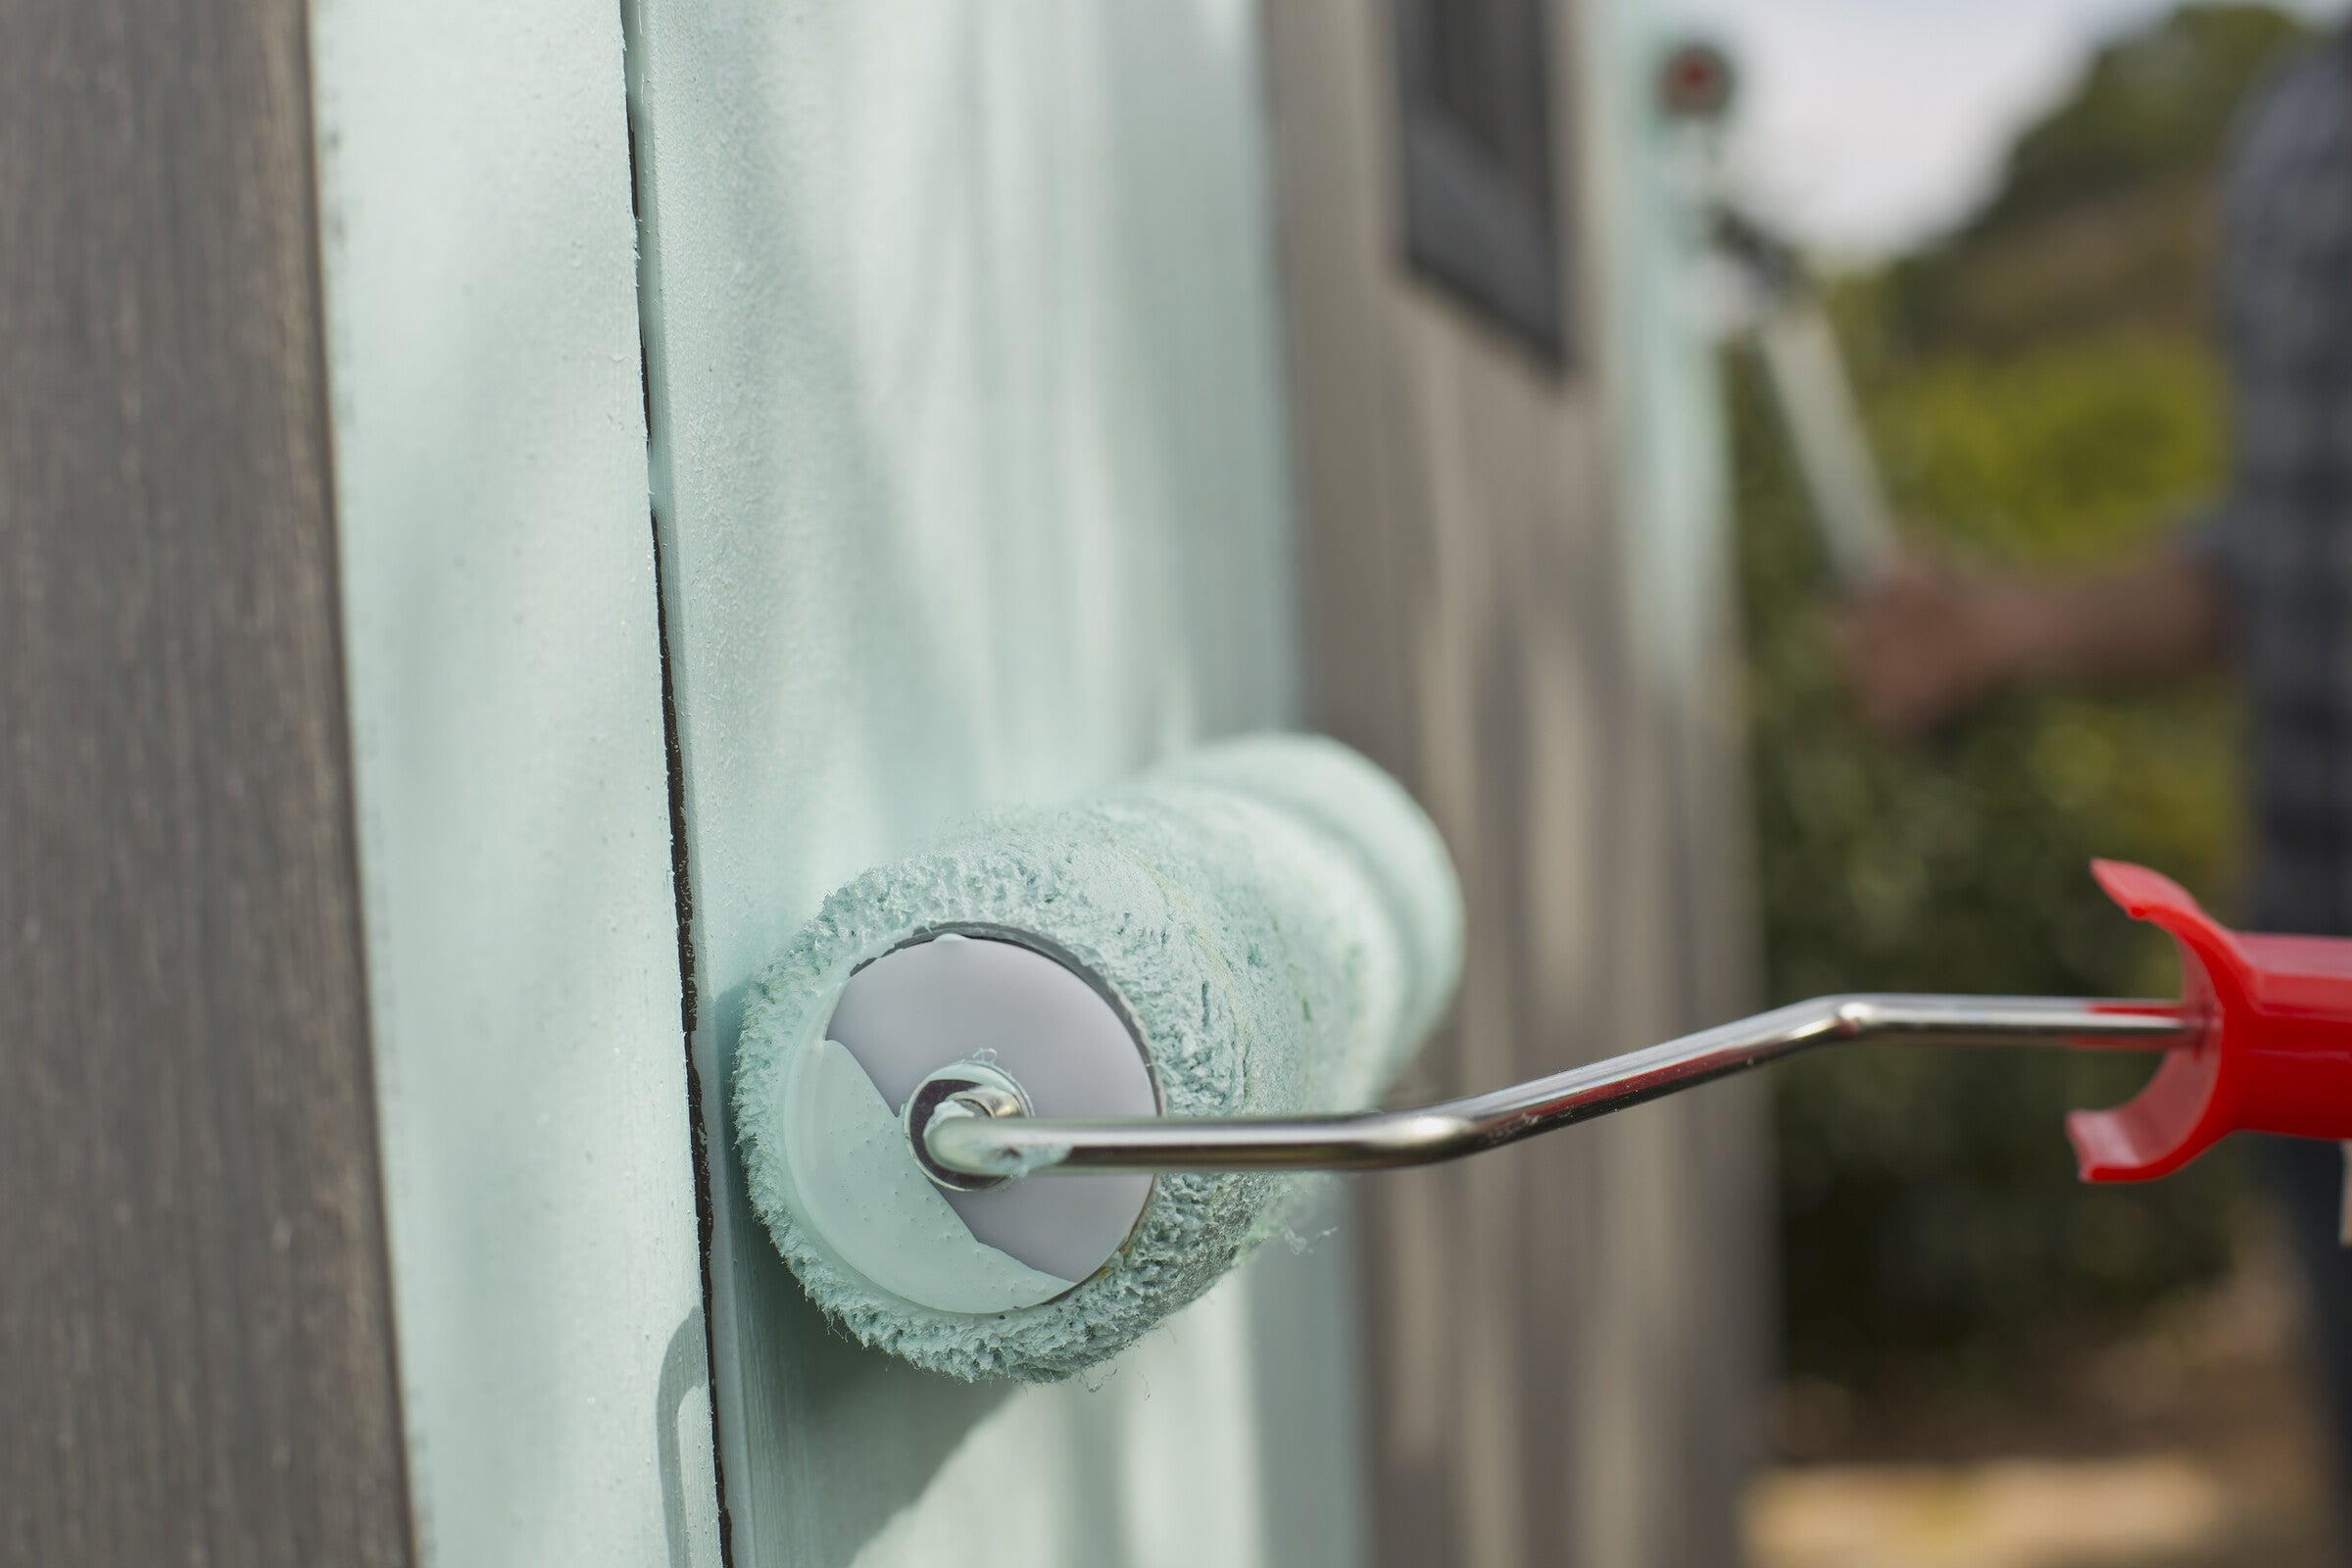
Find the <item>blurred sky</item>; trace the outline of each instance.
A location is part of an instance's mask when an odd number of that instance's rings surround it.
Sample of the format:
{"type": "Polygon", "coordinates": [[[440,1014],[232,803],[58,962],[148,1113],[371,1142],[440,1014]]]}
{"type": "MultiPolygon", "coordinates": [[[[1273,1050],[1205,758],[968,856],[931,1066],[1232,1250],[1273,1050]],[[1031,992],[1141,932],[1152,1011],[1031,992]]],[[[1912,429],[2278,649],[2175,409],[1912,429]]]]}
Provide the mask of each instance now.
{"type": "MultiPolygon", "coordinates": [[[[1729,44],[1741,70],[1741,96],[1731,132],[1734,185],[1759,213],[1833,258],[1860,260],[1899,250],[1964,217],[1996,177],[2009,135],[2060,94],[2101,40],[2175,9],[2174,0],[1656,0],[1661,12],[1729,44]]],[[[2352,0],[2284,0],[2284,7],[2318,19],[2341,17],[2352,0]]]]}

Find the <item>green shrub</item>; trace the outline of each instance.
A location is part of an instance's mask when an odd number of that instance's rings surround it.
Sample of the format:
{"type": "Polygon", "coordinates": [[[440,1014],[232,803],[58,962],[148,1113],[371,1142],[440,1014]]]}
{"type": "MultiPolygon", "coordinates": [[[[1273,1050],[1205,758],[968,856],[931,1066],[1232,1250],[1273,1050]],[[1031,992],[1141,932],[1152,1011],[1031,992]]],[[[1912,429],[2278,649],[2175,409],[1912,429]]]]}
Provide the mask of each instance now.
{"type": "MultiPolygon", "coordinates": [[[[2235,719],[2224,681],[2126,700],[2055,695],[2011,696],[1927,743],[1890,746],[1861,729],[1842,691],[1830,635],[1834,605],[1774,411],[1753,363],[1737,356],[1731,375],[1769,983],[1777,1002],[1844,989],[2156,996],[2178,985],[2168,941],[2114,910],[2086,874],[2092,855],[2149,862],[2230,913],[2236,835],[2235,719]]],[[[2060,1126],[2064,1109],[2124,1099],[2150,1070],[2136,1055],[1875,1050],[1818,1055],[1780,1075],[1777,1100],[1788,1366],[1869,1388],[2029,1376],[2042,1348],[2106,1327],[2224,1266],[2243,1180],[2227,1156],[2148,1187],[2082,1188],[2060,1126]]],[[[2062,343],[1996,360],[1884,352],[1883,290],[1857,286],[1839,300],[1841,332],[1858,353],[1874,438],[1898,511],[1945,555],[1985,567],[2035,567],[2100,560],[2158,540],[2217,479],[2220,454],[2215,369],[2200,346],[2139,337],[2062,343]]]]}
{"type": "MultiPolygon", "coordinates": [[[[1959,561],[1990,568],[2064,567],[2157,544],[2223,476],[2220,385],[2208,339],[2216,181],[2234,116],[2308,25],[2268,5],[2188,5],[2099,50],[2068,96],[2018,136],[1998,191],[1953,235],[1838,291],[1834,311],[1895,505],[1914,530],[1959,561]]],[[[1770,987],[1779,1001],[1850,988],[2165,995],[2178,983],[2167,941],[2109,906],[2084,870],[2092,855],[2141,860],[2177,877],[2227,918],[2236,912],[2236,719],[2226,680],[2128,700],[2046,694],[2009,697],[1930,743],[1891,747],[1860,731],[1840,689],[1829,635],[1827,587],[1777,420],[1753,363],[1736,354],[1730,375],[1770,987]]],[[[1816,1056],[1778,1078],[1788,1364],[1886,1396],[1934,1379],[2021,1394],[2044,1352],[2107,1329],[2225,1266],[2246,1187],[2229,1150],[2148,1187],[2079,1187],[2059,1122],[2066,1107],[2122,1100],[2148,1074],[2146,1060],[2120,1054],[1914,1053],[1882,1050],[1816,1056]]]]}

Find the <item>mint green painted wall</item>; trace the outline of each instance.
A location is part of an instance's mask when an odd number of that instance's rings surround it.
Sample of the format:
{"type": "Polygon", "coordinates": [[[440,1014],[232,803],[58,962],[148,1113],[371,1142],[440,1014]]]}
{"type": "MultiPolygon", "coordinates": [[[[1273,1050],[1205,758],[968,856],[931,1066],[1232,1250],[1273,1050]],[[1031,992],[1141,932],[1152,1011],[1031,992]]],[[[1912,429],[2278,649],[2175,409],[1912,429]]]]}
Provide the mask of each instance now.
{"type": "MultiPolygon", "coordinates": [[[[989,805],[1064,798],[1213,733],[1298,719],[1301,684],[1256,20],[1248,1],[636,0],[617,15],[537,1],[318,0],[313,32],[348,667],[402,1379],[420,1548],[425,1563],[716,1563],[717,1523],[682,1065],[639,330],[653,368],[651,483],[667,569],[700,949],[699,1059],[721,1152],[726,1064],[744,983],[837,881],[989,805]],[[622,24],[638,122],[642,225],[631,224],[622,24]]],[[[737,1564],[1347,1564],[1365,1557],[1354,1281],[1345,1221],[1302,1254],[1278,1246],[1099,1379],[1050,1390],[962,1389],[850,1347],[812,1318],[719,1159],[713,1353],[737,1564]]],[[[1616,0],[1588,9],[1585,162],[1609,237],[1594,282],[1643,653],[1668,711],[1703,728],[1721,618],[1720,462],[1708,377],[1644,106],[1645,7],[1616,0]]],[[[1596,1438],[1648,1396],[1631,1372],[1596,1438]]]]}
{"type": "Polygon", "coordinates": [[[723,1107],[743,988],[834,885],[991,805],[1065,799],[1211,734],[1298,721],[1300,684],[1270,204],[1253,10],[1242,0],[995,0],[991,4],[639,0],[629,9],[658,508],[684,766],[701,1013],[694,1044],[711,1115],[717,1200],[713,1322],[721,1446],[738,1565],[962,1564],[1345,1564],[1361,1555],[1349,1259],[1343,1241],[1255,1264],[1100,1377],[1050,1389],[963,1388],[850,1346],[816,1319],[742,1201],[723,1107]]]}
{"type": "Polygon", "coordinates": [[[717,1562],[711,1449],[681,1032],[652,543],[648,510],[620,30],[616,12],[541,0],[319,0],[312,19],[328,356],[361,867],[400,1374],[418,1548],[423,1563],[587,1567],[717,1562]]]}

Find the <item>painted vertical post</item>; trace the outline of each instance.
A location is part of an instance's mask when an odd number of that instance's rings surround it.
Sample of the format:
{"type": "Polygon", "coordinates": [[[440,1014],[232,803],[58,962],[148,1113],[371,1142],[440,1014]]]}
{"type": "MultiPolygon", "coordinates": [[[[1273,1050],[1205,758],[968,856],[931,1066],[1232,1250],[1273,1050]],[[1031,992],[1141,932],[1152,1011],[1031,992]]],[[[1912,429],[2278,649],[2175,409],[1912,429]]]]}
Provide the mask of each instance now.
{"type": "Polygon", "coordinates": [[[421,1560],[428,1564],[715,1565],[718,1542],[676,929],[619,12],[546,1],[319,0],[314,25],[327,331],[359,834],[402,1377],[421,1560]]]}

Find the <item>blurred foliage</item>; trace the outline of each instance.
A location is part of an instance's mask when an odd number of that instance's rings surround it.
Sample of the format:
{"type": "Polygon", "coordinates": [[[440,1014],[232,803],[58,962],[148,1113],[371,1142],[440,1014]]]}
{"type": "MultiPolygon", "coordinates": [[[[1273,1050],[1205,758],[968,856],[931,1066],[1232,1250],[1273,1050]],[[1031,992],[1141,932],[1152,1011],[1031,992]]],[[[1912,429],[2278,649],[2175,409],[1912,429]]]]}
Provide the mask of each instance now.
{"type": "MultiPolygon", "coordinates": [[[[1859,728],[1836,669],[1822,564],[1768,399],[1743,366],[1736,400],[1768,968],[1775,1000],[1871,989],[2094,995],[2162,995],[2178,983],[2167,941],[2116,912],[2085,873],[2094,854],[2150,862],[2226,909],[2234,817],[2232,727],[2225,695],[2213,687],[2131,701],[2046,696],[2008,698],[1928,744],[1892,748],[1859,728]]],[[[2039,1341],[2133,1307],[2222,1266],[2238,1183],[2219,1161],[2154,1187],[2085,1189],[2076,1184],[2060,1122],[2066,1108],[2121,1101],[2147,1075],[2144,1061],[2122,1055],[1876,1051],[1824,1054],[1780,1075],[1779,1127],[1789,1366],[1843,1381],[2026,1369],[2039,1341]]],[[[2011,364],[1887,364],[1871,390],[1874,431],[1901,510],[1957,555],[2017,565],[2084,558],[2132,543],[2212,478],[2211,369],[2192,349],[2137,344],[2050,350],[2011,364]]]]}
{"type": "Polygon", "coordinates": [[[2068,98],[2021,133],[2011,149],[2001,183],[1981,212],[1944,241],[1897,264],[1890,278],[1897,306],[1889,322],[1915,350],[2011,351],[2045,339],[2132,329],[2179,334],[2202,331],[2209,312],[2217,179],[2237,107],[2288,50],[2311,36],[2305,24],[2285,13],[2253,5],[2193,5],[2098,52],[2068,98]]]}
{"type": "Polygon", "coordinates": [[[2099,52],[2066,101],[2022,133],[2011,148],[2000,188],[1967,231],[1973,239],[2099,196],[2159,182],[2180,171],[2214,167],[2248,85],[2273,67],[2281,50],[2310,36],[2307,26],[2292,16],[2266,6],[2196,4],[2182,7],[2155,25],[2115,42],[2099,52]]]}
{"type": "MultiPolygon", "coordinates": [[[[1884,744],[1859,727],[1838,680],[1828,580],[1776,413],[1752,357],[1734,355],[1731,384],[1769,980],[1776,1002],[1847,989],[2149,996],[2178,985],[2168,941],[2117,912],[2086,875],[2093,855],[2141,860],[2176,876],[2226,916],[2234,909],[2238,793],[2232,698],[2221,679],[2130,699],[2034,693],[2003,698],[1949,732],[1911,747],[1884,744]]],[[[2034,246],[2065,247],[2082,204],[2138,203],[2167,233],[2201,222],[2229,115],[2294,24],[2267,9],[2197,6],[2100,55],[2070,101],[2026,132],[1985,217],[1931,257],[1839,285],[1833,306],[1897,514],[1947,556],[1980,567],[2037,569],[2103,561],[2158,543],[2222,478],[2221,383],[2202,319],[2203,268],[2185,251],[2153,270],[2128,233],[2075,270],[2070,289],[2140,295],[2132,312],[2024,308],[2003,291],[2034,275],[2034,246]]],[[[2172,1179],[2141,1187],[2080,1187],[2060,1125],[2065,1109],[2126,1099],[2150,1070],[2131,1054],[1876,1051],[1821,1054],[1780,1074],[1778,1106],[1788,1368],[1883,1395],[1939,1380],[2021,1394],[2044,1352],[2127,1318],[2225,1266],[2246,1183],[2228,1151],[2172,1179]]]]}

